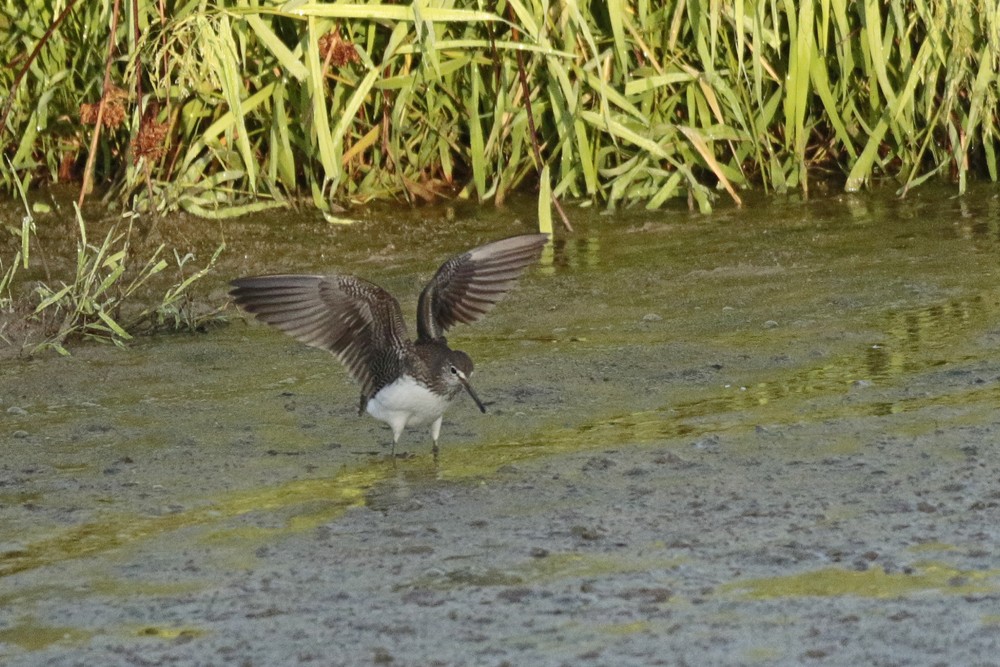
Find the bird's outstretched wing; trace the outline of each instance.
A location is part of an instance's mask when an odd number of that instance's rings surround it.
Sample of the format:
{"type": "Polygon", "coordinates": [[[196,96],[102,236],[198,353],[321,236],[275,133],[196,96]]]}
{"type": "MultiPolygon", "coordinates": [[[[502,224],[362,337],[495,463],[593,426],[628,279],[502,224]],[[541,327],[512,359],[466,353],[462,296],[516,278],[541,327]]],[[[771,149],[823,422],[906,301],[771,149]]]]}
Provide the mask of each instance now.
{"type": "Polygon", "coordinates": [[[473,323],[489,312],[502,297],[512,288],[527,267],[538,260],[548,238],[548,234],[533,234],[513,237],[483,245],[451,258],[442,264],[420,295],[417,316],[418,342],[442,337],[447,329],[457,323],[473,323]]]}
{"type": "Polygon", "coordinates": [[[270,275],[266,276],[240,278],[232,281],[231,295],[237,304],[260,320],[283,331],[303,343],[330,351],[346,366],[351,375],[362,387],[362,395],[367,398],[398,376],[404,367],[404,353],[411,346],[398,301],[381,287],[353,276],[270,275]]]}

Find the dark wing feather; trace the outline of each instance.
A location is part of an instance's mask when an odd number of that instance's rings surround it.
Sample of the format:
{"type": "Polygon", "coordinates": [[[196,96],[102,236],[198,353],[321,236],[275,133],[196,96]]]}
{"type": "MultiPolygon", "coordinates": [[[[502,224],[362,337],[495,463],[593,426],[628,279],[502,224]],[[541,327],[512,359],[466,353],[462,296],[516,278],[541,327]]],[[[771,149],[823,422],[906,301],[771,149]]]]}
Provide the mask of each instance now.
{"type": "Polygon", "coordinates": [[[411,346],[398,302],[383,289],[371,283],[352,276],[272,275],[237,279],[232,281],[231,295],[239,306],[262,321],[279,329],[305,344],[330,351],[345,365],[352,376],[361,385],[363,397],[370,397],[398,375],[404,364],[404,353],[411,346]]]}
{"type": "Polygon", "coordinates": [[[418,342],[442,337],[447,329],[457,323],[473,323],[489,312],[502,297],[512,288],[527,267],[537,261],[548,238],[548,234],[534,234],[513,237],[483,245],[447,260],[420,294],[417,317],[418,342]]]}

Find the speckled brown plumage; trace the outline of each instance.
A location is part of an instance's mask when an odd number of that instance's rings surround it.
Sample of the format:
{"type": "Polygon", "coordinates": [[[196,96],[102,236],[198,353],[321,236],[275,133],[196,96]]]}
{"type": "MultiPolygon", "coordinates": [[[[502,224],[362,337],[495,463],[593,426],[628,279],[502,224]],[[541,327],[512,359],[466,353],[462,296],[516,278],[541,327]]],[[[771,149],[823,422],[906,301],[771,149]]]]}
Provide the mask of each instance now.
{"type": "MultiPolygon", "coordinates": [[[[238,305],[262,321],[281,330],[305,344],[333,352],[361,387],[361,411],[385,387],[408,375],[431,392],[450,401],[464,388],[468,390],[482,411],[486,411],[468,383],[474,365],[466,354],[449,348],[444,333],[457,323],[473,323],[489,312],[514,285],[527,267],[538,259],[548,237],[543,234],[517,236],[484,245],[446,260],[420,294],[417,312],[417,339],[411,342],[398,301],[378,285],[350,275],[275,275],[241,278],[232,281],[231,294],[238,305]]],[[[393,425],[395,439],[401,429],[393,425]]]]}

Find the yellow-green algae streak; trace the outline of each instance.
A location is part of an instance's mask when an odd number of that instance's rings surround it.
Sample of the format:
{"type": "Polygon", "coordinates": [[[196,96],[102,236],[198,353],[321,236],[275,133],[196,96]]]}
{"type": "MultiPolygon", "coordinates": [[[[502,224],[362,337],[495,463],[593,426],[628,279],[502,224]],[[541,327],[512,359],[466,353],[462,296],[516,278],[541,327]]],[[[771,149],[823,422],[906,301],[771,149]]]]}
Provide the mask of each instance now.
{"type": "MultiPolygon", "coordinates": [[[[7,576],[24,570],[52,565],[64,560],[94,555],[163,533],[194,525],[209,525],[253,512],[264,512],[302,505],[323,505],[323,510],[307,516],[298,516],[283,530],[302,530],[333,519],[349,507],[364,504],[363,493],[386,473],[383,466],[372,466],[326,479],[298,480],[274,487],[239,493],[217,499],[200,508],[159,517],[143,517],[120,515],[108,515],[99,522],[76,527],[48,539],[31,544],[22,549],[4,554],[0,576],[7,576]]],[[[252,532],[278,533],[283,531],[256,529],[252,532]]]]}
{"type": "Polygon", "coordinates": [[[68,627],[55,627],[46,625],[33,618],[23,619],[20,624],[0,630],[0,643],[8,643],[15,644],[27,650],[37,650],[56,642],[65,641],[81,641],[87,638],[88,634],[77,629],[68,627]]]}
{"type": "Polygon", "coordinates": [[[615,557],[604,555],[580,553],[552,553],[543,558],[534,558],[514,568],[470,573],[461,572],[445,578],[433,576],[407,582],[406,587],[413,587],[444,590],[472,586],[505,586],[520,585],[525,586],[564,579],[577,579],[597,578],[613,574],[638,573],[673,568],[684,561],[679,558],[664,558],[621,556],[615,557]]]}
{"type": "Polygon", "coordinates": [[[798,573],[793,575],[733,582],[722,587],[723,591],[731,592],[752,599],[764,599],[784,597],[807,597],[853,596],[877,598],[895,598],[925,591],[933,591],[944,594],[959,595],[990,593],[1000,590],[1000,569],[985,571],[961,571],[942,563],[931,562],[917,565],[912,572],[897,572],[887,573],[883,569],[875,567],[862,571],[857,571],[834,568],[798,573]]]}

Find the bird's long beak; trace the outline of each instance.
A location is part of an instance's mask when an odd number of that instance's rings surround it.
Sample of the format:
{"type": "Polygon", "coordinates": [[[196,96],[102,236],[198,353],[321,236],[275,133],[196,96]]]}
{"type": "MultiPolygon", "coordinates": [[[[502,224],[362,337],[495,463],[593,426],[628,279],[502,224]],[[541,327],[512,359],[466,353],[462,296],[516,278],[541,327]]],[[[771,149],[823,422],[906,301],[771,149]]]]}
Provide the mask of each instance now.
{"type": "Polygon", "coordinates": [[[486,413],[486,408],[475,392],[470,383],[465,377],[459,377],[460,381],[474,401],[482,413],[486,413]]]}

